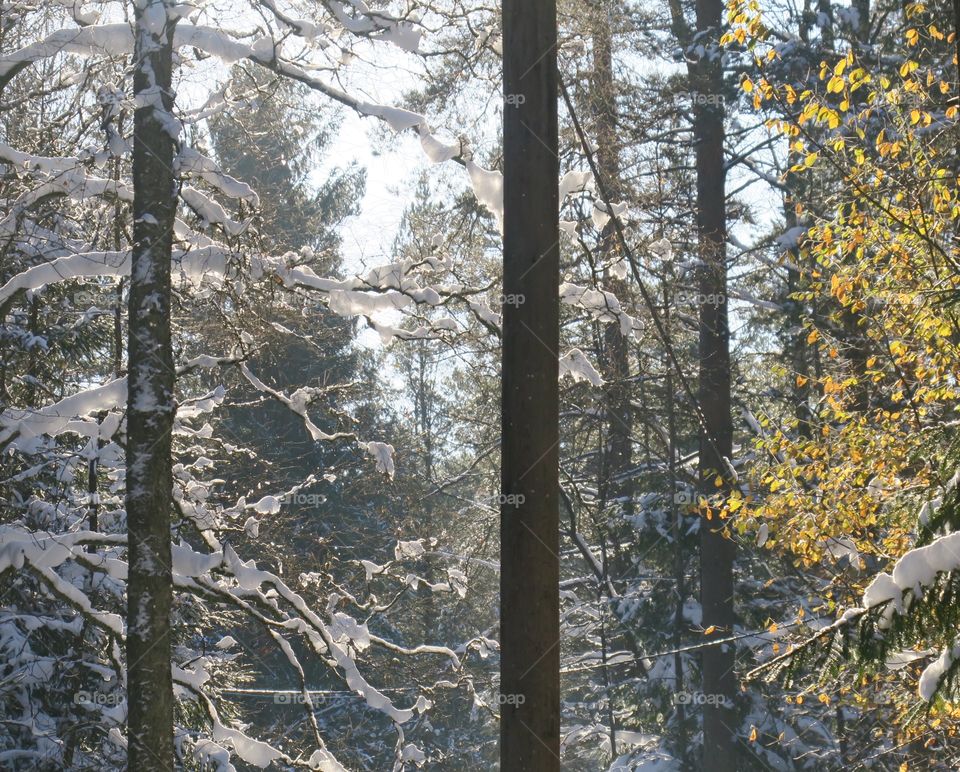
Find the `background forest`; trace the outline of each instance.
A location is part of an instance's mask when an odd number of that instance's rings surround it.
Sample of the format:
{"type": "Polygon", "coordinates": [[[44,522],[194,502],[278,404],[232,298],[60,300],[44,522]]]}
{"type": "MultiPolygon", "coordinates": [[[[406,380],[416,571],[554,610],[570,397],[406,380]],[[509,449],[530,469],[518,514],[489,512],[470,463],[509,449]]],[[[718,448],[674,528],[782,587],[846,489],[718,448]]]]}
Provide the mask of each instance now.
{"type": "MultiPolygon", "coordinates": [[[[500,733],[526,697],[501,686],[501,519],[531,503],[501,483],[504,321],[530,300],[504,284],[502,239],[514,231],[503,175],[512,137],[500,129],[534,107],[502,85],[509,58],[499,5],[457,0],[40,1],[0,3],[0,768],[15,770],[193,769],[443,770],[522,769],[501,759],[500,733]],[[152,757],[153,738],[165,678],[173,698],[170,758],[152,757]]],[[[798,0],[557,0],[558,145],[559,247],[559,551],[559,639],[540,642],[560,660],[559,770],[947,770],[960,768],[960,317],[960,74],[960,3],[798,0]]],[[[518,565],[518,594],[535,588],[538,565],[518,565]]]]}

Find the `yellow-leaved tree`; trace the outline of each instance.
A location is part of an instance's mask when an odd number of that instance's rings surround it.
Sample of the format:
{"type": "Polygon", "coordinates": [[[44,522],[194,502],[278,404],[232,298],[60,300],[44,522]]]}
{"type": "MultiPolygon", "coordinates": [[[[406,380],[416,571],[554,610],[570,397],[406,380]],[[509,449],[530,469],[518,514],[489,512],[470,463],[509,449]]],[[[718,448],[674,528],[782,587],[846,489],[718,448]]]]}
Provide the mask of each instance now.
{"type": "Polygon", "coordinates": [[[737,1],[730,6],[728,42],[754,54],[757,76],[744,78],[741,87],[789,145],[788,184],[796,181],[793,212],[806,231],[797,248],[783,256],[800,277],[791,299],[803,308],[804,371],[781,371],[803,401],[802,410],[771,410],[759,417],[758,460],[753,469],[754,503],[738,523],[742,532],[758,531],[762,544],[818,579],[819,612],[838,621],[821,631],[800,626],[793,647],[767,663],[765,672],[812,673],[811,659],[828,664],[815,670],[821,678],[833,677],[834,697],[847,705],[871,705],[878,717],[897,719],[902,743],[935,747],[957,733],[960,705],[953,690],[960,628],[960,542],[950,536],[960,524],[957,469],[960,463],[960,222],[956,31],[939,28],[943,16],[916,2],[903,8],[902,44],[882,57],[857,44],[836,48],[804,82],[783,65],[784,41],[769,35],[757,4],[737,1]],[[804,177],[833,180],[832,186],[802,184],[804,177]]]}

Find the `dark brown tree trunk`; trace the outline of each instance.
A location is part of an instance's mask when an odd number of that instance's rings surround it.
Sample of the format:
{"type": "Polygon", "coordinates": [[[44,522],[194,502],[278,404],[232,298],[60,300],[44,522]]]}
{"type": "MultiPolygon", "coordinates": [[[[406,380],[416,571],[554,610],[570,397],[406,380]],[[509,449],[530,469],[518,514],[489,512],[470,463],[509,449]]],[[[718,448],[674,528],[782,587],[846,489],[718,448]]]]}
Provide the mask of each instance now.
{"type": "MultiPolygon", "coordinates": [[[[611,575],[618,578],[628,570],[620,544],[630,539],[632,534],[623,515],[632,514],[632,481],[629,475],[632,464],[632,443],[633,421],[628,340],[618,323],[602,323],[602,346],[599,363],[604,382],[605,425],[601,437],[599,480],[599,502],[603,508],[613,502],[602,540],[604,579],[612,585],[611,575]],[[607,558],[606,541],[609,532],[614,546],[611,555],[607,558]]],[[[615,0],[588,0],[592,16],[591,28],[593,63],[589,98],[597,151],[595,156],[597,170],[612,201],[619,201],[623,195],[618,127],[617,96],[613,65],[613,24],[615,0]]],[[[609,265],[622,255],[613,219],[601,231],[597,252],[598,261],[609,265]]],[[[628,285],[608,269],[603,272],[603,286],[623,303],[627,303],[628,285]]],[[[608,717],[612,758],[617,756],[616,723],[613,692],[608,689],[608,717]]],[[[604,642],[612,638],[611,648],[618,646],[624,635],[613,632],[608,636],[604,631],[604,642]]],[[[624,645],[636,648],[632,632],[626,631],[624,645]]],[[[604,677],[609,682],[609,670],[604,667],[604,677]]]]}
{"type": "MultiPolygon", "coordinates": [[[[632,422],[630,373],[627,338],[618,324],[605,324],[603,332],[603,355],[600,364],[606,387],[607,447],[603,452],[600,486],[602,500],[627,499],[624,509],[629,512],[629,499],[632,489],[627,476],[631,466],[632,450],[632,422]]],[[[617,127],[618,119],[613,63],[612,17],[613,9],[610,0],[598,0],[593,9],[592,37],[593,41],[593,69],[591,87],[591,101],[594,120],[594,135],[598,149],[596,154],[597,168],[613,201],[619,201],[623,194],[617,127]]],[[[597,256],[604,262],[612,261],[620,252],[615,226],[612,220],[603,228],[597,256]]],[[[627,298],[627,284],[607,271],[604,276],[605,287],[625,303],[627,298]]]]}
{"type": "Polygon", "coordinates": [[[559,770],[559,553],[558,405],[559,289],[557,60],[556,0],[503,0],[504,97],[504,294],[522,296],[524,303],[504,305],[502,371],[501,578],[501,771],[506,772],[559,770]]]}
{"type": "MultiPolygon", "coordinates": [[[[700,256],[699,399],[704,418],[700,444],[700,480],[705,496],[726,495],[732,483],[727,467],[732,454],[731,385],[725,254],[726,232],[723,81],[719,44],[724,4],[721,0],[696,0],[696,13],[699,42],[706,52],[693,68],[697,93],[713,98],[697,99],[694,109],[694,135],[696,147],[698,235],[700,256]]],[[[729,644],[704,648],[702,656],[702,675],[704,699],[703,734],[703,757],[711,772],[734,772],[736,768],[732,703],[736,692],[734,671],[735,647],[729,644]]],[[[704,627],[716,627],[715,635],[728,637],[734,624],[733,591],[734,541],[727,536],[713,506],[713,518],[702,518],[700,533],[701,601],[704,627]]]]}
{"type": "Polygon", "coordinates": [[[172,235],[177,196],[172,170],[176,142],[171,134],[173,98],[171,87],[173,20],[166,20],[167,7],[163,0],[139,0],[135,5],[134,91],[139,103],[135,115],[133,162],[134,203],[133,252],[129,299],[127,445],[127,509],[129,553],[127,642],[128,694],[128,767],[132,770],[174,770],[170,616],[172,601],[170,518],[172,493],[171,434],[174,416],[174,375],[170,327],[172,235]]]}

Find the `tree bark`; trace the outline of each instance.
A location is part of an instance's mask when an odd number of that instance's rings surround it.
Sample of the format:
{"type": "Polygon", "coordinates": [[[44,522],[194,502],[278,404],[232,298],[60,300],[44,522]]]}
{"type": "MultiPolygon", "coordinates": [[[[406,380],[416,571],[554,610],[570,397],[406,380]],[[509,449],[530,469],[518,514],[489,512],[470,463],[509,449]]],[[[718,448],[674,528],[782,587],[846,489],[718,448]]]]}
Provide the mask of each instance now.
{"type": "Polygon", "coordinates": [[[172,121],[173,95],[171,87],[173,22],[168,16],[165,0],[136,0],[135,11],[134,92],[139,103],[135,113],[133,161],[134,206],[133,249],[129,297],[127,442],[128,608],[126,652],[128,676],[128,767],[132,770],[174,770],[170,614],[172,599],[170,516],[172,502],[171,437],[174,414],[174,374],[170,326],[172,237],[177,194],[172,168],[176,146],[172,121]]]}
{"type": "MultiPolygon", "coordinates": [[[[607,445],[602,456],[600,487],[602,500],[625,500],[623,508],[628,515],[631,511],[630,500],[632,486],[628,476],[631,466],[633,417],[630,399],[631,391],[628,340],[618,324],[606,324],[603,329],[603,356],[599,363],[606,386],[607,445]]],[[[593,9],[592,39],[593,43],[593,67],[590,98],[594,120],[594,135],[598,148],[596,154],[597,167],[613,200],[619,201],[623,194],[619,140],[617,133],[618,116],[613,66],[612,9],[610,0],[598,0],[593,9]]],[[[612,220],[602,229],[597,255],[605,262],[610,261],[620,253],[615,226],[612,220]]],[[[607,272],[603,275],[606,287],[625,304],[629,285],[607,272]]]]}
{"type": "MultiPolygon", "coordinates": [[[[675,652],[673,660],[675,673],[674,688],[675,698],[685,692],[683,655],[681,651],[686,625],[683,614],[686,597],[686,560],[684,552],[684,528],[683,515],[678,505],[676,494],[678,477],[678,435],[673,365],[667,357],[664,372],[664,391],[667,413],[667,438],[669,494],[668,502],[673,544],[673,565],[675,588],[675,599],[672,641],[675,652]]],[[[687,718],[685,704],[682,699],[675,699],[676,731],[675,754],[681,762],[681,769],[689,768],[690,749],[687,734],[687,718]]],[[[664,281],[664,307],[663,322],[666,330],[672,330],[671,304],[673,295],[669,279],[664,281]]]]}
{"type": "MultiPolygon", "coordinates": [[[[605,427],[601,435],[598,499],[602,509],[612,502],[601,544],[605,580],[612,584],[611,575],[620,576],[628,570],[619,543],[629,541],[633,534],[624,516],[632,515],[632,443],[633,421],[628,340],[619,324],[602,322],[602,345],[599,363],[604,382],[605,427]],[[614,546],[613,554],[608,557],[606,546],[607,533],[611,535],[614,546]]],[[[622,12],[615,0],[587,0],[591,12],[592,64],[589,100],[597,149],[595,156],[597,169],[606,186],[607,193],[614,202],[622,199],[623,191],[616,88],[613,58],[613,27],[614,5],[622,12]]],[[[618,636],[614,631],[609,636],[602,629],[604,668],[611,757],[617,757],[617,731],[613,692],[609,688],[610,675],[606,662],[608,637],[615,642],[618,636]]],[[[609,266],[621,254],[615,224],[611,218],[601,231],[597,249],[598,260],[609,266]]],[[[625,304],[628,296],[627,282],[617,278],[608,268],[603,271],[603,286],[625,304]]],[[[616,601],[608,597],[607,605],[611,608],[616,601]]]]}
{"type": "Polygon", "coordinates": [[[504,98],[504,294],[522,296],[524,303],[504,305],[502,367],[501,580],[501,771],[506,772],[559,770],[559,596],[558,359],[559,337],[558,121],[557,30],[555,0],[503,0],[504,98]]]}
{"type": "MultiPolygon", "coordinates": [[[[705,419],[701,432],[699,474],[704,496],[727,495],[732,484],[727,467],[732,454],[731,384],[725,250],[726,234],[723,81],[719,44],[724,4],[721,0],[696,0],[697,37],[705,52],[692,70],[699,95],[711,97],[694,100],[694,136],[696,148],[698,241],[700,254],[699,401],[705,419]]],[[[736,649],[731,645],[705,647],[702,656],[702,681],[705,694],[703,724],[703,758],[713,772],[732,772],[736,771],[734,714],[732,708],[736,692],[734,670],[736,649]]],[[[716,628],[714,635],[730,635],[734,621],[733,601],[735,544],[723,531],[724,524],[715,513],[711,518],[703,517],[700,530],[700,571],[703,626],[716,628]]]]}

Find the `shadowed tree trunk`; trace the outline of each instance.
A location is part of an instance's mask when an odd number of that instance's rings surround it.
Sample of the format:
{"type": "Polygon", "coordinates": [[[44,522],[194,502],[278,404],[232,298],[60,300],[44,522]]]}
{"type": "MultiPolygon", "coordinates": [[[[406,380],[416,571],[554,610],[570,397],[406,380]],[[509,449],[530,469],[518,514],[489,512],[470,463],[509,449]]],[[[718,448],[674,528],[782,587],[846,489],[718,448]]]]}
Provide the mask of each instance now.
{"type": "Polygon", "coordinates": [[[172,492],[171,433],[174,415],[174,375],[170,328],[172,235],[177,196],[172,168],[175,149],[171,83],[173,23],[163,0],[136,0],[135,11],[134,91],[139,104],[135,113],[133,161],[134,205],[133,255],[129,296],[127,444],[127,509],[129,556],[127,640],[128,696],[128,768],[132,770],[174,770],[170,619],[172,598],[170,520],[172,492]]]}
{"type": "Polygon", "coordinates": [[[547,772],[559,769],[559,677],[558,366],[559,320],[558,143],[556,37],[556,0],[503,0],[504,97],[504,294],[522,296],[525,302],[504,305],[502,368],[502,459],[501,504],[501,695],[501,771],[547,772]]]}
{"type": "MultiPolygon", "coordinates": [[[[602,323],[602,346],[599,363],[604,382],[605,427],[601,434],[599,481],[599,501],[602,507],[613,502],[602,543],[604,578],[623,575],[628,568],[619,545],[633,537],[622,516],[632,514],[632,480],[628,477],[631,467],[633,422],[628,341],[619,324],[602,323]],[[606,545],[607,533],[612,537],[614,548],[608,560],[606,545]]],[[[591,74],[589,98],[596,144],[596,166],[612,201],[623,199],[616,88],[613,65],[613,20],[615,0],[590,0],[593,69],[591,74]]],[[[621,254],[615,224],[612,219],[602,229],[596,255],[601,263],[610,264],[621,254]]],[[[603,272],[603,286],[626,304],[628,296],[627,283],[613,275],[609,269],[603,272]]],[[[608,691],[608,714],[611,756],[617,756],[616,720],[612,692],[608,691]]],[[[603,642],[617,638],[615,633],[608,636],[603,632],[603,642]]],[[[604,677],[608,686],[609,674],[605,665],[604,677]]],[[[605,644],[603,654],[606,664],[607,649],[605,644]]]]}
{"type": "MultiPolygon", "coordinates": [[[[705,51],[693,68],[694,84],[701,97],[694,101],[694,136],[696,148],[698,242],[700,251],[699,400],[705,421],[701,431],[699,473],[704,496],[727,495],[732,484],[727,467],[732,454],[731,386],[725,252],[726,235],[723,80],[718,43],[724,5],[722,0],[696,0],[697,39],[705,51]]],[[[702,656],[702,683],[705,696],[703,724],[703,763],[713,772],[735,772],[733,699],[736,693],[734,670],[735,646],[727,644],[704,648],[702,656]]],[[[713,507],[713,518],[702,518],[700,532],[701,601],[704,627],[715,626],[715,636],[729,636],[734,622],[733,593],[734,541],[723,534],[723,525],[716,513],[719,507],[713,507]]]]}
{"type": "MultiPolygon", "coordinates": [[[[633,489],[627,475],[631,466],[632,447],[631,443],[632,427],[631,392],[628,341],[618,324],[606,324],[603,329],[603,356],[600,362],[606,388],[605,396],[607,416],[607,447],[602,457],[601,482],[601,500],[628,499],[633,489]]],[[[591,81],[591,105],[595,124],[594,135],[597,146],[596,163],[612,201],[620,201],[623,196],[619,142],[617,131],[618,116],[613,66],[613,41],[612,16],[614,12],[612,0],[595,0],[592,10],[593,71],[591,81]]],[[[612,220],[603,227],[597,256],[604,262],[611,262],[620,253],[615,224],[612,220]]],[[[628,291],[627,283],[606,271],[604,277],[605,287],[623,302],[627,303],[628,291]]],[[[626,501],[623,508],[629,513],[630,502],[626,501]]],[[[615,528],[615,534],[623,530],[615,528]]]]}

